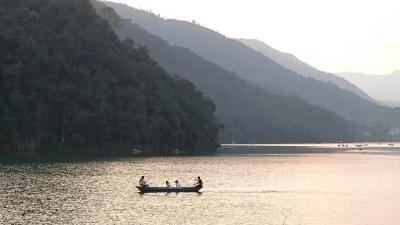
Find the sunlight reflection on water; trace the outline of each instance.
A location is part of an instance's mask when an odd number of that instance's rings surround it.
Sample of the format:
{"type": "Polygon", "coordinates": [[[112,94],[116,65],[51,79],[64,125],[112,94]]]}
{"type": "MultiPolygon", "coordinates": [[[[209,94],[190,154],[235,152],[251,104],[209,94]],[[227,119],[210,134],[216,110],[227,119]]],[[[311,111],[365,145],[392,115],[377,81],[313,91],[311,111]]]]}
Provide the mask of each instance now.
{"type": "Polygon", "coordinates": [[[400,181],[397,176],[400,169],[400,155],[348,153],[344,154],[245,155],[208,157],[159,157],[87,162],[61,163],[40,163],[16,165],[0,165],[0,224],[284,224],[297,224],[372,225],[379,224],[400,225],[400,181]],[[139,195],[135,187],[140,175],[145,175],[152,185],[162,185],[166,180],[173,181],[178,178],[184,186],[192,185],[195,177],[202,176],[205,184],[202,194],[192,193],[158,193],[139,195]]]}

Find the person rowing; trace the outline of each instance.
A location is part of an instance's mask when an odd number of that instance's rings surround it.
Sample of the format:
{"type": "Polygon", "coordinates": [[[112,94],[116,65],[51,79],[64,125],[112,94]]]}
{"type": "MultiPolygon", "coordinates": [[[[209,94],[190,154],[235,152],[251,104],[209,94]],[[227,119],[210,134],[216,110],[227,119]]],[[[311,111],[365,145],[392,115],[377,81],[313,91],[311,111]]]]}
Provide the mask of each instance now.
{"type": "Polygon", "coordinates": [[[200,177],[199,175],[196,180],[196,182],[195,187],[201,189],[203,186],[203,182],[201,178],[200,177]]]}
{"type": "Polygon", "coordinates": [[[148,187],[149,186],[145,180],[144,176],[143,175],[139,181],[139,186],[142,187],[148,187]]]}
{"type": "Polygon", "coordinates": [[[166,186],[167,188],[171,188],[171,186],[169,182],[170,181],[166,181],[166,186]]]}

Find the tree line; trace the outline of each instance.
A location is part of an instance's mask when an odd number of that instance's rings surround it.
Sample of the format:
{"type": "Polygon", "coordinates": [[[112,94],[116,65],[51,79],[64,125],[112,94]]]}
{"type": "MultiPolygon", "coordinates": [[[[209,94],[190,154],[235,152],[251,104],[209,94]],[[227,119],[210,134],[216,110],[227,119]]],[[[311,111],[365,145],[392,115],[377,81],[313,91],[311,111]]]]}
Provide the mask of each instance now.
{"type": "Polygon", "coordinates": [[[168,74],[151,59],[146,49],[137,45],[130,39],[121,42],[105,20],[100,19],[87,0],[1,0],[0,5],[0,155],[13,158],[51,156],[80,155],[126,155],[131,153],[133,149],[139,149],[149,154],[168,154],[177,149],[190,154],[211,153],[215,151],[218,128],[214,114],[215,106],[213,102],[202,95],[191,82],[168,74]]]}

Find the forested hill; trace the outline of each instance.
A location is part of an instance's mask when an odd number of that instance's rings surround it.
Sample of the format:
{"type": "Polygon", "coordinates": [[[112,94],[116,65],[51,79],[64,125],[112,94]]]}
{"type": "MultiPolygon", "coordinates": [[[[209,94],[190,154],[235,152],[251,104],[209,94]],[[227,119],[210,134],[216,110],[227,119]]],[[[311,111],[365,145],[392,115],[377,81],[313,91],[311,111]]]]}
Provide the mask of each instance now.
{"type": "Polygon", "coordinates": [[[130,40],[121,43],[108,24],[97,16],[90,3],[86,0],[0,0],[0,158],[9,157],[83,155],[120,155],[129,154],[133,148],[141,149],[151,153],[167,153],[172,149],[184,150],[190,153],[202,153],[213,152],[216,146],[217,126],[214,114],[215,106],[211,101],[206,99],[189,81],[169,75],[152,60],[145,49],[134,45],[130,40]]]}
{"type": "Polygon", "coordinates": [[[129,20],[120,18],[112,9],[98,2],[93,1],[100,15],[107,20],[120,36],[121,39],[130,38],[149,49],[149,54],[164,68],[168,71],[190,80],[207,96],[211,98],[216,104],[216,113],[218,120],[225,126],[220,131],[219,142],[226,143],[236,142],[241,143],[258,143],[328,141],[355,140],[357,136],[355,126],[334,114],[311,105],[298,98],[286,97],[272,94],[254,86],[236,76],[235,74],[207,61],[185,48],[176,46],[170,46],[167,42],[156,36],[147,32],[129,20]]]}
{"type": "MultiPolygon", "coordinates": [[[[171,44],[189,48],[193,52],[207,60],[212,62],[230,71],[234,71],[237,75],[243,79],[261,87],[270,92],[282,95],[295,95],[300,97],[312,104],[336,113],[340,116],[361,125],[380,127],[382,125],[389,127],[397,126],[400,122],[400,109],[393,109],[375,104],[349,91],[344,90],[329,82],[325,82],[308,77],[302,76],[280,65],[269,58],[234,39],[231,39],[219,33],[195,23],[188,22],[171,19],[164,19],[154,14],[133,8],[123,4],[110,2],[104,2],[115,9],[118,14],[124,18],[128,18],[149,32],[159,36],[171,44]]],[[[292,40],[296,41],[295,36],[292,40]]]]}

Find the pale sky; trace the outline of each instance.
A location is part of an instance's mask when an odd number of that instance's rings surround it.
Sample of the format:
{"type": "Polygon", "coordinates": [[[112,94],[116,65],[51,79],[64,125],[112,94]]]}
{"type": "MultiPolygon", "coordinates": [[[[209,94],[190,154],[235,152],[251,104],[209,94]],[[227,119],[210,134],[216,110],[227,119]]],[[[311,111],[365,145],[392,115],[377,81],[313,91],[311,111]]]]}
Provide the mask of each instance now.
{"type": "Polygon", "coordinates": [[[195,20],[201,25],[212,29],[232,38],[253,38],[258,39],[281,51],[292,53],[305,62],[321,70],[329,72],[361,72],[371,74],[387,74],[395,70],[400,70],[400,0],[269,0],[131,0],[111,0],[117,2],[121,2],[137,8],[149,10],[166,18],[173,18],[181,20],[195,20]]]}

